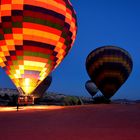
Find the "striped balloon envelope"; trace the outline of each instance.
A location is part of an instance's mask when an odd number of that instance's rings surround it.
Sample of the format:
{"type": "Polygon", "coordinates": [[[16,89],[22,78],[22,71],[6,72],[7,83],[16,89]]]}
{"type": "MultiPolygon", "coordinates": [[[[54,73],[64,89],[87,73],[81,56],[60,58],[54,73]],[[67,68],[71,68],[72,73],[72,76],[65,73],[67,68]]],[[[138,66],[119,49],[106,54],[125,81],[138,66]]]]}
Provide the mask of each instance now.
{"type": "Polygon", "coordinates": [[[127,79],[129,76],[132,70],[133,64],[132,59],[129,53],[125,50],[121,48],[114,46],[104,46],[94,50],[87,56],[86,63],[86,68],[90,78],[96,85],[106,98],[108,98],[112,97],[115,93],[127,79]]]}
{"type": "Polygon", "coordinates": [[[31,94],[38,85],[50,74],[53,69],[57,67],[67,54],[72,47],[76,37],[77,31],[77,21],[75,12],[69,0],[1,0],[0,7],[0,13],[1,17],[0,26],[0,65],[6,72],[18,88],[22,88],[23,91],[27,94],[31,94]]]}

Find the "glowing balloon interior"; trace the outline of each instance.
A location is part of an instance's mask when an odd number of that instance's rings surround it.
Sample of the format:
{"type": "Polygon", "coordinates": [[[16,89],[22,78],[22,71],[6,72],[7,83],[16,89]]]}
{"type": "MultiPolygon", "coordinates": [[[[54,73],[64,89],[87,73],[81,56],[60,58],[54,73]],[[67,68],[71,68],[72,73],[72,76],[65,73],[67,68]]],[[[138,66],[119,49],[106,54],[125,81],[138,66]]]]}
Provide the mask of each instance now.
{"type": "Polygon", "coordinates": [[[52,82],[52,76],[50,75],[46,77],[39,85],[32,93],[31,95],[35,96],[33,97],[36,98],[42,98],[44,96],[45,92],[50,86],[52,82]]]}
{"type": "Polygon", "coordinates": [[[115,94],[115,93],[127,79],[132,71],[133,63],[132,59],[129,53],[125,50],[121,48],[113,46],[104,46],[94,50],[87,56],[86,63],[86,68],[89,75],[92,81],[96,84],[99,89],[104,95],[107,98],[109,98],[115,94]]]}
{"type": "Polygon", "coordinates": [[[26,94],[32,93],[37,86],[47,77],[54,68],[56,68],[68,53],[72,46],[76,37],[77,29],[77,24],[76,15],[74,10],[69,0],[1,0],[0,7],[1,22],[0,23],[0,65],[6,72],[15,84],[17,87],[21,87],[26,94]]]}

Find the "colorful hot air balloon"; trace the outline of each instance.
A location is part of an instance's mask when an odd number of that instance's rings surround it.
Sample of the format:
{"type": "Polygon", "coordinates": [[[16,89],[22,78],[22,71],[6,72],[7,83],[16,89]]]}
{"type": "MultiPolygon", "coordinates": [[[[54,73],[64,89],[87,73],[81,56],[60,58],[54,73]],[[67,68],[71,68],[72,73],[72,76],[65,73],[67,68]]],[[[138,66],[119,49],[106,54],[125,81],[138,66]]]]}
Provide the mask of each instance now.
{"type": "Polygon", "coordinates": [[[89,80],[85,83],[85,87],[91,96],[94,96],[99,90],[95,84],[90,80],[89,80]]]}
{"type": "Polygon", "coordinates": [[[46,90],[50,87],[52,80],[52,76],[50,75],[46,77],[39,85],[32,93],[31,95],[32,95],[36,98],[42,98],[46,90]]]}
{"type": "Polygon", "coordinates": [[[76,15],[74,10],[69,0],[1,0],[0,7],[1,22],[0,23],[0,65],[6,72],[18,88],[22,88],[26,95],[31,94],[34,90],[50,73],[54,68],[56,68],[68,53],[72,46],[76,37],[77,29],[77,24],[76,15]]]}
{"type": "Polygon", "coordinates": [[[86,63],[86,68],[89,75],[92,81],[96,84],[99,89],[103,94],[106,98],[108,98],[112,97],[115,93],[127,79],[129,76],[132,70],[133,64],[132,59],[129,53],[125,50],[121,48],[113,46],[104,46],[94,50],[87,56],[86,63]]]}

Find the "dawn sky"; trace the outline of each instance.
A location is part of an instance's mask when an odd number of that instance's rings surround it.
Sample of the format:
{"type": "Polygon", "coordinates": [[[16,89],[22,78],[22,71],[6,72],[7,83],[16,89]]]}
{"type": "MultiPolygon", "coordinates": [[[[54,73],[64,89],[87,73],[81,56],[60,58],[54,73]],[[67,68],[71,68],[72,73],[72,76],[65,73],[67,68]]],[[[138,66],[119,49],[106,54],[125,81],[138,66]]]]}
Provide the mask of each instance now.
{"type": "MultiPolygon", "coordinates": [[[[121,88],[117,92],[112,98],[114,99],[117,98],[140,99],[140,88],[139,84],[140,78],[140,1],[138,0],[79,0],[70,0],[77,14],[78,24],[78,32],[76,40],[73,47],[70,52],[61,64],[54,70],[52,74],[53,78],[52,84],[49,89],[49,91],[52,91],[65,94],[72,95],[85,96],[89,96],[89,95],[85,88],[85,82],[90,79],[86,71],[85,66],[85,62],[87,55],[94,49],[106,45],[114,45],[126,49],[131,55],[133,59],[133,69],[131,75],[121,88]]],[[[14,88],[14,86],[1,68],[0,70],[0,87],[7,87],[14,88]]]]}

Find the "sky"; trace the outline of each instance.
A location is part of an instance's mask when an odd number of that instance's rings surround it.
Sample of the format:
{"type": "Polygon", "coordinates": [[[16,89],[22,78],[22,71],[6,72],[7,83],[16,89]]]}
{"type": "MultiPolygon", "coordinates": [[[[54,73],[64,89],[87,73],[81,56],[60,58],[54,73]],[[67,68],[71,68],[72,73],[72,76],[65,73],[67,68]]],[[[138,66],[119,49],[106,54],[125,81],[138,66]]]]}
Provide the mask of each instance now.
{"type": "MultiPolygon", "coordinates": [[[[140,99],[140,1],[138,0],[70,0],[77,14],[78,26],[78,31],[75,43],[74,43],[73,47],[69,53],[60,65],[52,72],[53,80],[51,85],[48,91],[53,91],[59,93],[67,94],[68,95],[85,96],[89,97],[89,95],[85,88],[85,82],[90,79],[86,71],[85,64],[86,58],[89,53],[96,48],[106,45],[114,45],[126,49],[131,55],[133,59],[133,69],[131,74],[128,79],[116,93],[112,98],[113,99],[123,98],[130,99],[140,99]]],[[[15,87],[11,81],[1,68],[0,70],[0,87],[15,88],[15,87]]]]}

